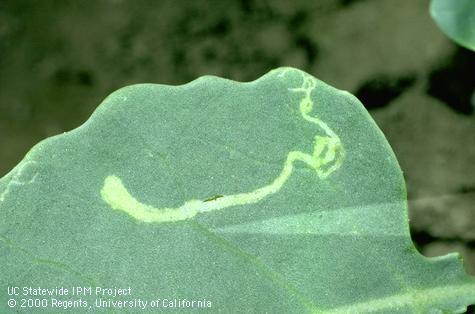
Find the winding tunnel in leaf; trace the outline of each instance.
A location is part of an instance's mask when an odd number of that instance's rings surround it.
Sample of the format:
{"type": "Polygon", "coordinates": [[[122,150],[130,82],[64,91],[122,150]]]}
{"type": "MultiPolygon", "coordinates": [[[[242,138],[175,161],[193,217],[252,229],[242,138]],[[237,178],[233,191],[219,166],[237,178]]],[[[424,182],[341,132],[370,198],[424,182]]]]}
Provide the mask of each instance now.
{"type": "MultiPolygon", "coordinates": [[[[405,184],[395,156],[383,135],[359,101],[347,92],[338,90],[297,69],[279,67],[253,82],[241,83],[207,75],[182,86],[143,84],[126,87],[108,96],[85,124],[70,132],[44,140],[32,149],[21,163],[0,181],[0,286],[74,286],[131,287],[132,295],[122,300],[142,299],[152,311],[152,299],[206,300],[208,312],[232,312],[242,307],[259,312],[314,313],[365,312],[374,311],[404,313],[446,311],[459,312],[475,301],[475,279],[467,275],[456,255],[426,259],[415,250],[409,235],[405,184]]],[[[83,297],[88,306],[97,307],[97,295],[83,297]]],[[[8,295],[0,294],[0,304],[6,304],[8,295]]]]}

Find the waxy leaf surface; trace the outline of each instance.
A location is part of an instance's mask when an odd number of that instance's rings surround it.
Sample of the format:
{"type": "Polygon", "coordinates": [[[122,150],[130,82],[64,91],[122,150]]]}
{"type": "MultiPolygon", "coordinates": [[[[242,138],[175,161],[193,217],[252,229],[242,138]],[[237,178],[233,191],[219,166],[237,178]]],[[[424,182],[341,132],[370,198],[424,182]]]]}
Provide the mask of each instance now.
{"type": "MultiPolygon", "coordinates": [[[[77,312],[89,310],[122,311],[118,307],[96,308],[96,300],[147,301],[147,310],[152,312],[152,301],[159,299],[160,310],[164,310],[162,300],[200,300],[204,312],[309,313],[362,313],[371,311],[393,313],[421,313],[460,312],[475,300],[475,280],[466,274],[456,254],[435,258],[422,257],[415,249],[409,235],[405,184],[395,156],[384,137],[359,101],[349,93],[338,90],[297,69],[279,68],[252,82],[242,83],[207,75],[182,86],[143,84],[126,87],[108,96],[85,124],[74,130],[41,142],[30,151],[22,162],[0,181],[0,312],[15,312],[18,308],[7,308],[9,286],[73,287],[131,288],[131,296],[81,296],[89,307],[73,309],[77,312]]],[[[169,308],[165,310],[195,311],[196,307],[169,308]]],[[[137,308],[128,305],[123,311],[140,312],[137,308]]],[[[55,298],[75,300],[78,296],[55,298]]]]}
{"type": "Polygon", "coordinates": [[[437,24],[444,33],[458,44],[475,51],[475,0],[431,0],[430,13],[437,24]]]}

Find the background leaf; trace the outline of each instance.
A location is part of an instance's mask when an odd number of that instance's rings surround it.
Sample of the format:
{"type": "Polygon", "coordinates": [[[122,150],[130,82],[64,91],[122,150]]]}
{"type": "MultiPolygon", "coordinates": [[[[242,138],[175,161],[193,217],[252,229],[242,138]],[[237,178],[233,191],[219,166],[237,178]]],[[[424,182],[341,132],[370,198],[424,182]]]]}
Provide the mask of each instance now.
{"type": "Polygon", "coordinates": [[[463,46],[472,50],[475,50],[475,1],[471,0],[432,0],[431,2],[430,11],[431,15],[443,32],[453,40],[463,46]]]}
{"type": "MultiPolygon", "coordinates": [[[[207,76],[181,86],[143,84],[127,87],[110,95],[83,126],[68,133],[45,140],[33,148],[19,165],[0,181],[0,242],[1,286],[54,286],[130,287],[133,295],[120,297],[87,296],[83,298],[94,308],[96,299],[127,300],[139,299],[149,302],[159,299],[208,300],[213,306],[206,311],[299,313],[306,312],[460,312],[469,304],[475,302],[475,280],[466,275],[456,255],[427,259],[416,252],[409,235],[404,181],[395,157],[385,139],[360,103],[350,94],[335,89],[301,71],[285,68],[273,71],[253,82],[243,83],[207,76]],[[251,193],[268,186],[273,187],[259,200],[204,212],[205,204],[230,200],[229,196],[251,193]],[[298,159],[290,169],[285,166],[292,151],[312,156],[317,146],[316,135],[327,139],[320,156],[329,162],[314,168],[298,159]],[[154,214],[164,208],[178,209],[178,219],[163,221],[164,214],[154,214]],[[184,215],[190,200],[203,206],[189,218],[184,215]],[[120,178],[126,193],[117,186],[108,189],[107,180],[112,177],[120,178]],[[281,186],[272,185],[287,169],[291,170],[281,186]],[[328,144],[332,138],[342,145],[342,150],[328,144]]],[[[4,306],[10,297],[1,293],[0,306],[4,306]]]]}

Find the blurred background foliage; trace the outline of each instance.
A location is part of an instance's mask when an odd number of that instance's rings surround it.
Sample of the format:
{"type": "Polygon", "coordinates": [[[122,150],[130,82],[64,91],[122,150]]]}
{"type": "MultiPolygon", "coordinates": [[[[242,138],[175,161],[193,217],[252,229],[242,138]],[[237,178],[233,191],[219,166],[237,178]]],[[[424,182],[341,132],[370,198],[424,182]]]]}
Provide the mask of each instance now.
{"type": "Polygon", "coordinates": [[[475,274],[475,75],[475,53],[458,46],[445,37],[429,16],[429,0],[321,0],[315,1],[293,0],[190,1],[164,0],[0,0],[0,177],[10,171],[34,144],[43,139],[75,128],[87,119],[103,98],[120,87],[136,83],[182,84],[204,74],[213,74],[241,81],[254,80],[273,68],[285,65],[298,67],[336,87],[350,91],[363,102],[387,137],[399,160],[407,181],[412,234],[421,252],[427,255],[437,255],[456,250],[463,254],[469,273],[475,274]]]}

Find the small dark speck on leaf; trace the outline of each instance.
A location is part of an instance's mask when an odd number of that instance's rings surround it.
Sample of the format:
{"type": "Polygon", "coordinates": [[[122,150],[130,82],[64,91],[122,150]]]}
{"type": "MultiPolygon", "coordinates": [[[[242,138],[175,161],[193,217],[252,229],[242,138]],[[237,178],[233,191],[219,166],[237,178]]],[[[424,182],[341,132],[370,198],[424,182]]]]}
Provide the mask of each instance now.
{"type": "Polygon", "coordinates": [[[204,202],[214,201],[215,200],[223,197],[223,195],[218,195],[211,197],[204,200],[204,202]]]}

